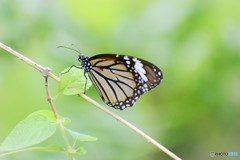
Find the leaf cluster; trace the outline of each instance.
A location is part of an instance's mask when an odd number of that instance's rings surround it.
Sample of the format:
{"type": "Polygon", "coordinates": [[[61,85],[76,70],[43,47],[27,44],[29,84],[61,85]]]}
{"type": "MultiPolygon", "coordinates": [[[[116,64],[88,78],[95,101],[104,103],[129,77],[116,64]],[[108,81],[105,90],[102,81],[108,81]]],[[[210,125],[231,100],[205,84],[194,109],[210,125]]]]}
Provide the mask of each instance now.
{"type": "MultiPolygon", "coordinates": [[[[68,155],[74,160],[75,155],[83,155],[87,152],[85,149],[77,145],[79,142],[86,141],[96,141],[98,138],[94,137],[74,131],[65,126],[70,123],[70,119],[60,116],[60,122],[56,118],[53,112],[48,110],[40,110],[32,113],[23,120],[16,125],[15,127],[0,145],[0,157],[23,151],[28,151],[33,150],[37,151],[60,152],[64,153],[68,155]],[[72,144],[67,143],[65,147],[58,144],[52,144],[45,146],[40,146],[41,143],[54,135],[58,131],[57,128],[59,127],[65,142],[71,138],[72,144]]],[[[85,79],[83,71],[76,68],[66,68],[62,73],[68,70],[70,71],[62,75],[61,73],[59,84],[59,94],[69,95],[73,95],[78,94],[84,92],[84,89],[88,89],[91,85],[91,82],[88,83],[85,88],[86,79],[85,79]]]]}

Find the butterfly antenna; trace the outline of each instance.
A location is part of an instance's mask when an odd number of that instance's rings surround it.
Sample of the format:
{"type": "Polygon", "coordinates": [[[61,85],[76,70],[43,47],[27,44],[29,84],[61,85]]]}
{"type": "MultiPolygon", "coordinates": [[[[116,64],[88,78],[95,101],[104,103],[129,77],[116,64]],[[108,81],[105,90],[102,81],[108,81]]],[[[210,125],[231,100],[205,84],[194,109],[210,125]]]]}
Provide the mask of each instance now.
{"type": "Polygon", "coordinates": [[[78,51],[79,54],[82,54],[81,50],[75,45],[73,44],[70,45],[74,47],[76,51],[78,51]]]}
{"type": "MultiPolygon", "coordinates": [[[[80,50],[75,46],[76,49],[70,47],[64,46],[59,46],[56,48],[63,48],[71,50],[77,52],[78,54],[82,54],[80,50]]],[[[73,45],[73,44],[72,43],[72,45],[73,45]]]]}

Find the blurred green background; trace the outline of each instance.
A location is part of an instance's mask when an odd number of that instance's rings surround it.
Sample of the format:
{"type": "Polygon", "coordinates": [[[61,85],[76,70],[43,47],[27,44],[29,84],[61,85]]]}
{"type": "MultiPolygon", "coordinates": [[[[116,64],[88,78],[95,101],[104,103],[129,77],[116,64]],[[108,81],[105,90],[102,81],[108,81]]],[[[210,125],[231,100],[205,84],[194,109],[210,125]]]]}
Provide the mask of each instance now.
{"type": "MultiPolygon", "coordinates": [[[[76,54],[69,50],[56,48],[60,45],[71,47],[72,43],[85,54],[91,56],[101,53],[117,53],[135,56],[149,61],[161,68],[164,74],[164,79],[160,86],[143,96],[134,107],[123,111],[112,110],[144,131],[183,159],[227,159],[231,157],[220,157],[210,158],[209,151],[226,152],[233,151],[238,152],[239,156],[230,159],[240,159],[240,127],[239,123],[240,109],[240,6],[239,0],[201,0],[94,0],[49,1],[45,0],[0,0],[0,41],[6,44],[40,64],[49,67],[57,75],[65,68],[73,64],[79,64],[76,54]]],[[[59,96],[55,101],[59,114],[71,118],[70,128],[100,138],[95,142],[81,143],[87,150],[87,154],[77,159],[88,160],[141,160],[171,159],[132,131],[81,98],[74,96],[59,96]]],[[[15,125],[33,111],[50,108],[46,98],[43,78],[37,71],[6,52],[0,49],[0,142],[4,139],[15,125]]],[[[2,158],[4,160],[21,160],[25,159],[46,160],[58,159],[65,160],[70,159],[66,156],[58,153],[30,152],[24,152],[2,158]]],[[[92,98],[103,104],[93,86],[86,94],[92,98]]],[[[57,83],[51,79],[50,83],[52,94],[57,95],[57,83]]]]}

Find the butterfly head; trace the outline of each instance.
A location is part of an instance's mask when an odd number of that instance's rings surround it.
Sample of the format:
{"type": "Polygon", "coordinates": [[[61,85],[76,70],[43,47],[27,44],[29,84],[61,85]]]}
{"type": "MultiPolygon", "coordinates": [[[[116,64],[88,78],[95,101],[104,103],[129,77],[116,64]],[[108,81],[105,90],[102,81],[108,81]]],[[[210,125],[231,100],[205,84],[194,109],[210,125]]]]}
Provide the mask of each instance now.
{"type": "Polygon", "coordinates": [[[89,72],[92,68],[92,66],[89,61],[89,58],[86,56],[82,54],[79,54],[78,60],[81,64],[81,66],[84,70],[85,72],[89,72]]]}

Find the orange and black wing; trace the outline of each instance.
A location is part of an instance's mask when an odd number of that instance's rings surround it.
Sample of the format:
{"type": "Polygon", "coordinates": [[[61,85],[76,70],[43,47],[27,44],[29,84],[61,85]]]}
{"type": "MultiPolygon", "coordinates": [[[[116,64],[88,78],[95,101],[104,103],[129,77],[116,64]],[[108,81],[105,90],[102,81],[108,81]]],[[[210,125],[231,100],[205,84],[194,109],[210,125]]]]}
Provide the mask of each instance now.
{"type": "Polygon", "coordinates": [[[88,72],[90,78],[93,84],[97,90],[99,94],[105,103],[117,109],[124,109],[133,106],[134,104],[139,98],[142,94],[150,90],[158,85],[161,81],[163,77],[161,70],[157,67],[149,62],[141,59],[129,56],[118,55],[114,54],[101,54],[89,58],[89,63],[91,64],[92,68],[90,72],[88,72]]]}

